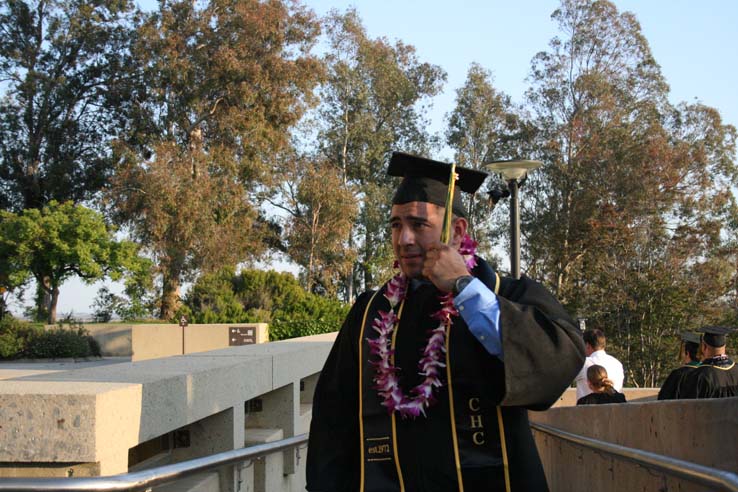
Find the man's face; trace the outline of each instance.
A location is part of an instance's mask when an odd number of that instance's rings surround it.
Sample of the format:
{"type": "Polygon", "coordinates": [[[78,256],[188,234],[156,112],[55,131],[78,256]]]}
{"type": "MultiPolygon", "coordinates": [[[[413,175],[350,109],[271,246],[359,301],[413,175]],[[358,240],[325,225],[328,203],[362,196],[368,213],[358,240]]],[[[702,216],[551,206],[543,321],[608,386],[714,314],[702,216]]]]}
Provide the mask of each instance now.
{"type": "Polygon", "coordinates": [[[390,224],[392,235],[392,243],[396,259],[399,260],[401,271],[411,278],[417,278],[421,276],[426,252],[429,246],[438,242],[441,236],[444,209],[436,205],[424,202],[411,202],[405,204],[393,205],[390,220],[390,224]]]}

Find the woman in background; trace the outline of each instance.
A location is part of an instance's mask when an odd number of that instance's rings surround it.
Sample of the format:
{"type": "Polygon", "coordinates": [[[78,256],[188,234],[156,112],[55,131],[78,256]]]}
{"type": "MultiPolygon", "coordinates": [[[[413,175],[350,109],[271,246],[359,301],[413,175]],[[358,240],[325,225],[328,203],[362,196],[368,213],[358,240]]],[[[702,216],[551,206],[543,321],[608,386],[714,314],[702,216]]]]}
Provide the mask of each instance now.
{"type": "Polygon", "coordinates": [[[577,405],[599,404],[620,403],[626,402],[625,396],[614,389],[612,381],[608,377],[607,371],[603,366],[597,365],[592,365],[587,370],[587,381],[592,393],[581,398],[577,401],[577,405]]]}

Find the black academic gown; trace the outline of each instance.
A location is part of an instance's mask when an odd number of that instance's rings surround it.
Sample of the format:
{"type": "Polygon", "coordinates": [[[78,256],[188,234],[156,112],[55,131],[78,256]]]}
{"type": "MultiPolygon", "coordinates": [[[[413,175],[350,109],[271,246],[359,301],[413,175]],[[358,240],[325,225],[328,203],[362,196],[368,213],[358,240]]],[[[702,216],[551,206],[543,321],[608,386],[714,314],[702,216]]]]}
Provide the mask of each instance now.
{"type": "Polygon", "coordinates": [[[679,395],[679,390],[682,379],[701,364],[697,361],[693,361],[681,366],[671,372],[664,382],[658,394],[658,400],[664,400],[677,399],[681,398],[679,395]]]}
{"type": "Polygon", "coordinates": [[[609,404],[616,403],[625,403],[626,401],[625,395],[616,391],[612,394],[606,393],[607,392],[595,393],[591,393],[577,400],[577,405],[609,404]]]}
{"type": "MultiPolygon", "coordinates": [[[[371,324],[379,310],[389,310],[389,304],[382,294],[370,292],[361,295],[345,320],[321,374],[315,391],[307,461],[307,491],[400,491],[400,479],[405,491],[444,492],[459,490],[459,476],[466,490],[505,491],[507,486],[513,491],[546,491],[546,481],[527,419],[527,409],[544,410],[551,406],[576,376],[584,362],[583,344],[577,326],[554,297],[538,283],[524,277],[520,280],[502,279],[498,286],[504,363],[488,353],[471,333],[461,317],[456,317],[449,331],[449,356],[452,386],[443,375],[443,385],[436,394],[438,402],[426,411],[427,417],[410,418],[390,417],[372,386],[374,368],[366,362],[371,358],[365,338],[372,335],[371,324]],[[453,405],[449,397],[449,386],[453,390],[453,405]]],[[[429,283],[408,292],[396,339],[395,362],[401,369],[400,383],[406,392],[421,381],[416,369],[420,353],[426,342],[427,332],[438,324],[428,316],[439,308],[437,289],[429,283]]],[[[494,290],[499,278],[482,259],[472,273],[494,290]]]]}
{"type": "Polygon", "coordinates": [[[735,362],[728,357],[715,357],[703,360],[701,365],[684,377],[679,387],[679,397],[684,399],[733,397],[738,396],[738,367],[735,362]]]}

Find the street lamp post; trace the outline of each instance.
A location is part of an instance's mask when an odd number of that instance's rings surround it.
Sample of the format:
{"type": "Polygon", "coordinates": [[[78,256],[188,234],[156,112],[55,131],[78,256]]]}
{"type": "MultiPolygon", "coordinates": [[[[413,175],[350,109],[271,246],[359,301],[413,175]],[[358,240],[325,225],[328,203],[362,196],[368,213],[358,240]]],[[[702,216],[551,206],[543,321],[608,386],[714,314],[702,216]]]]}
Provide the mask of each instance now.
{"type": "Polygon", "coordinates": [[[484,166],[488,171],[500,174],[506,180],[511,199],[510,212],[510,234],[511,248],[510,257],[511,275],[516,279],[520,278],[520,251],[519,196],[519,180],[526,176],[528,172],[542,166],[542,162],[533,160],[508,160],[506,161],[494,161],[486,163],[484,166]]]}

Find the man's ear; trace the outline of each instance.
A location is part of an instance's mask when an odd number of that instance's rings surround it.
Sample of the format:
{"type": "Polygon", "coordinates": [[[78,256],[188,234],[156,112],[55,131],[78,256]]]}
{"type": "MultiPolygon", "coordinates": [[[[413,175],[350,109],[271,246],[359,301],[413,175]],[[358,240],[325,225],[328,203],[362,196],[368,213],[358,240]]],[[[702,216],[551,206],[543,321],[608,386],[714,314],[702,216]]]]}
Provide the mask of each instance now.
{"type": "Polygon", "coordinates": [[[452,244],[457,247],[460,245],[461,241],[466,234],[468,227],[468,222],[466,218],[460,217],[456,217],[452,223],[453,229],[453,233],[452,244]]]}

